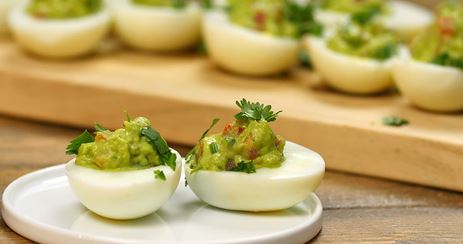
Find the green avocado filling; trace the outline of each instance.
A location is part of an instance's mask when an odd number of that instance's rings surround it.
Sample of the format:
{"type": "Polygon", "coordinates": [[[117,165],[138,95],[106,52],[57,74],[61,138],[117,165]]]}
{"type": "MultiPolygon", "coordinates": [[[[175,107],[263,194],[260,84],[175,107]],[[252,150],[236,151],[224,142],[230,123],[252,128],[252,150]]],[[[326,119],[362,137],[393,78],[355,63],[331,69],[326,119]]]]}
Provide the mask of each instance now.
{"type": "Polygon", "coordinates": [[[258,31],[274,36],[283,37],[298,38],[306,34],[321,35],[322,31],[322,26],[314,20],[313,14],[314,8],[311,4],[301,5],[289,1],[281,0],[228,0],[228,13],[230,21],[235,24],[258,31]]]}
{"type": "Polygon", "coordinates": [[[194,172],[199,170],[220,171],[233,171],[249,173],[253,173],[260,168],[275,168],[280,167],[285,158],[283,154],[285,143],[285,139],[279,135],[275,135],[269,125],[270,122],[275,120],[278,113],[273,113],[270,106],[265,106],[259,103],[250,103],[244,99],[237,103],[242,110],[239,114],[235,115],[236,121],[226,126],[221,133],[206,135],[209,130],[205,132],[203,136],[193,150],[186,157],[188,167],[194,172]]]}
{"type": "Polygon", "coordinates": [[[135,4],[154,7],[167,7],[182,8],[186,7],[189,3],[194,2],[199,2],[202,7],[207,8],[211,8],[213,4],[212,5],[212,0],[200,0],[196,1],[190,0],[133,0],[131,1],[135,4]]]}
{"type": "Polygon", "coordinates": [[[399,45],[399,39],[394,33],[388,30],[382,25],[374,21],[374,17],[379,13],[378,9],[373,8],[360,11],[352,15],[350,23],[340,27],[332,37],[328,39],[327,46],[332,50],[345,54],[359,57],[375,59],[381,61],[389,59],[397,53],[399,45]]]}
{"type": "Polygon", "coordinates": [[[381,0],[319,0],[317,1],[321,8],[330,10],[338,12],[351,13],[355,13],[362,10],[367,9],[375,8],[379,9],[382,14],[388,11],[387,1],[381,0]]]}
{"type": "Polygon", "coordinates": [[[38,18],[51,19],[66,19],[77,18],[87,16],[95,13],[99,11],[102,7],[102,0],[32,0],[27,8],[27,12],[31,15],[38,18]]]}
{"type": "Polygon", "coordinates": [[[75,163],[77,165],[94,169],[120,171],[142,169],[163,165],[167,165],[175,170],[175,162],[176,158],[175,154],[171,153],[164,139],[151,127],[151,123],[147,118],[141,117],[132,120],[130,119],[124,121],[122,128],[111,131],[98,124],[94,127],[96,128],[95,137],[86,131],[78,137],[71,141],[67,148],[67,154],[77,154],[75,163]]]}
{"type": "Polygon", "coordinates": [[[444,66],[453,67],[463,69],[463,2],[456,0],[446,0],[437,10],[435,23],[425,32],[417,36],[411,44],[411,50],[413,58],[419,61],[432,63],[444,66]]]}

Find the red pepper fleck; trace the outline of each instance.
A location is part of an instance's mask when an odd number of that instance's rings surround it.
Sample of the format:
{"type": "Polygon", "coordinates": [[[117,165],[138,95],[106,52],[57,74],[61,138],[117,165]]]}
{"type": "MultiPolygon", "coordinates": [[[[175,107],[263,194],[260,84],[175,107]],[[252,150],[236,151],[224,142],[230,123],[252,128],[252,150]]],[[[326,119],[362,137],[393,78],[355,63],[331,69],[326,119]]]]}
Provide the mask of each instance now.
{"type": "Polygon", "coordinates": [[[242,127],[238,127],[238,135],[240,135],[244,130],[244,128],[242,127]]]}
{"type": "Polygon", "coordinates": [[[256,12],[256,13],[254,17],[254,21],[255,21],[257,25],[257,29],[261,31],[264,31],[265,29],[266,14],[264,12],[260,11],[256,12]]]}
{"type": "Polygon", "coordinates": [[[453,19],[449,17],[442,17],[438,19],[437,23],[438,29],[441,35],[444,36],[454,36],[456,33],[455,28],[455,24],[453,19]]]}

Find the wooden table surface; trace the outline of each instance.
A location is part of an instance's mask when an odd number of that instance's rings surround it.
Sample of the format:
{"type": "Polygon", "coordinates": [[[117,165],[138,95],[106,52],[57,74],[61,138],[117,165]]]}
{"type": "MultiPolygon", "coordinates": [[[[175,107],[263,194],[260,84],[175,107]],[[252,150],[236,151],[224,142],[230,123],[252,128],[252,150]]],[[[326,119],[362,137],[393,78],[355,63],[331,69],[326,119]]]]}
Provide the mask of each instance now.
{"type": "MultiPolygon", "coordinates": [[[[463,194],[360,176],[328,171],[317,193],[320,197],[324,206],[324,220],[322,232],[316,237],[315,242],[319,243],[334,242],[344,243],[349,242],[389,242],[463,243],[463,194]]],[[[0,193],[13,180],[29,172],[42,168],[66,162],[70,157],[64,154],[64,149],[70,139],[78,134],[79,130],[0,116],[0,193]]],[[[0,243],[17,243],[30,242],[9,229],[0,216],[0,243]]],[[[174,147],[184,154],[189,147],[178,145],[174,147]]]]}

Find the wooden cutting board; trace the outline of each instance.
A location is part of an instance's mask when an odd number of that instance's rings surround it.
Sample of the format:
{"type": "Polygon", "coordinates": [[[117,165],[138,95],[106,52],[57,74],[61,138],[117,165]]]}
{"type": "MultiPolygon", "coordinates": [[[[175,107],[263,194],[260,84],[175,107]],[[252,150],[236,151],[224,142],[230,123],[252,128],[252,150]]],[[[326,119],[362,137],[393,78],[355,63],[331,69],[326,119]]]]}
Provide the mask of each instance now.
{"type": "Polygon", "coordinates": [[[193,54],[166,55],[140,53],[113,47],[110,42],[99,55],[72,61],[55,61],[40,59],[26,55],[8,40],[0,40],[0,113],[80,127],[92,127],[95,121],[112,128],[119,127],[124,117],[123,111],[127,109],[132,117],[141,115],[149,117],[165,138],[172,142],[193,145],[215,116],[222,119],[216,130],[233,120],[232,115],[238,112],[234,101],[244,98],[273,105],[276,110],[284,110],[277,122],[273,124],[274,129],[288,139],[314,149],[324,157],[329,169],[351,172],[455,190],[463,192],[463,114],[436,114],[415,109],[394,92],[378,96],[358,97],[341,94],[327,88],[317,82],[317,76],[306,70],[297,69],[285,76],[263,79],[237,76],[220,70],[203,57],[193,54]],[[389,115],[395,115],[408,119],[411,125],[399,128],[384,126],[381,122],[382,118],[389,115]]]}

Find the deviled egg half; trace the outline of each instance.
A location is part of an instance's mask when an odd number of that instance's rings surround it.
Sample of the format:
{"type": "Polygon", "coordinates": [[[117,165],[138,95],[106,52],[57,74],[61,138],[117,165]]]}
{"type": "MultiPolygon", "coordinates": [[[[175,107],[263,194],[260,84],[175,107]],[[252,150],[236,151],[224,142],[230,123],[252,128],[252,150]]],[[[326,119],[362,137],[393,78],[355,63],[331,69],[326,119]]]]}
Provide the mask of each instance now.
{"type": "Polygon", "coordinates": [[[0,34],[5,34],[9,32],[9,29],[7,21],[8,15],[11,9],[17,1],[18,0],[0,0],[0,34]]]}
{"type": "Polygon", "coordinates": [[[207,5],[207,1],[175,0],[160,0],[156,1],[148,0],[119,0],[113,4],[114,20],[116,33],[126,44],[132,47],[144,50],[155,51],[176,51],[191,48],[199,43],[201,35],[201,24],[202,12],[201,5],[207,5]]]}
{"type": "Polygon", "coordinates": [[[310,37],[306,38],[305,43],[315,69],[328,84],[336,89],[347,93],[358,94],[372,94],[381,92],[391,87],[393,83],[391,67],[393,58],[402,53],[398,39],[394,33],[388,30],[375,20],[375,14],[373,13],[366,15],[362,12],[351,16],[351,22],[340,27],[334,31],[329,32],[322,38],[310,37]]]}
{"type": "Polygon", "coordinates": [[[463,2],[454,0],[446,0],[437,10],[435,24],[425,32],[421,34],[415,39],[411,45],[411,57],[398,60],[394,63],[393,70],[394,77],[397,85],[402,94],[413,104],[424,109],[443,112],[451,112],[463,110],[463,2]]]}
{"type": "Polygon", "coordinates": [[[381,13],[379,20],[384,26],[396,32],[401,39],[409,40],[422,31],[433,22],[433,17],[432,12],[423,7],[406,1],[398,0],[387,1],[383,0],[365,0],[361,1],[353,0],[323,0],[319,1],[320,8],[315,14],[317,21],[318,21],[328,28],[335,28],[340,25],[348,23],[350,14],[363,10],[367,11],[370,9],[378,9],[381,13]]]}
{"type": "Polygon", "coordinates": [[[297,64],[300,47],[298,38],[307,33],[320,34],[321,26],[314,22],[311,5],[301,5],[288,1],[279,0],[273,1],[258,0],[254,1],[246,0],[229,0],[227,11],[213,11],[207,14],[203,21],[203,33],[209,56],[214,63],[227,70],[240,74],[256,76],[265,76],[278,74],[287,71],[292,67],[297,64]]]}
{"type": "Polygon", "coordinates": [[[276,120],[278,113],[271,112],[271,107],[258,103],[251,103],[243,99],[236,104],[241,108],[241,112],[235,115],[236,121],[226,126],[222,132],[217,134],[207,135],[208,129],[193,150],[187,155],[185,167],[186,178],[188,185],[201,200],[213,206],[230,210],[253,211],[271,211],[289,208],[304,200],[317,188],[323,177],[325,167],[323,159],[316,153],[306,148],[291,142],[286,142],[282,136],[275,135],[270,127],[269,123],[276,120]]]}
{"type": "Polygon", "coordinates": [[[96,214],[113,219],[132,219],[145,216],[156,211],[171,197],[178,185],[182,169],[182,158],[175,150],[169,148],[165,141],[156,130],[152,128],[149,120],[143,117],[139,117],[135,119],[124,121],[123,128],[111,131],[97,124],[95,136],[86,131],[70,143],[67,149],[67,154],[77,154],[76,158],[66,163],[66,172],[71,188],[83,205],[96,214]]]}
{"type": "Polygon", "coordinates": [[[96,49],[108,32],[110,23],[110,15],[104,0],[71,0],[65,1],[43,0],[24,0],[13,9],[9,17],[9,24],[14,37],[19,45],[26,50],[37,55],[54,58],[67,58],[85,55],[90,53],[96,49]]]}

